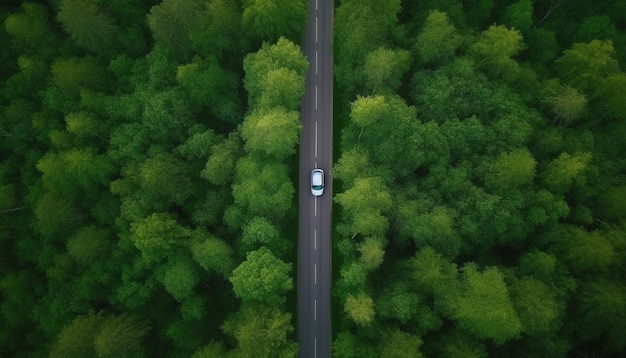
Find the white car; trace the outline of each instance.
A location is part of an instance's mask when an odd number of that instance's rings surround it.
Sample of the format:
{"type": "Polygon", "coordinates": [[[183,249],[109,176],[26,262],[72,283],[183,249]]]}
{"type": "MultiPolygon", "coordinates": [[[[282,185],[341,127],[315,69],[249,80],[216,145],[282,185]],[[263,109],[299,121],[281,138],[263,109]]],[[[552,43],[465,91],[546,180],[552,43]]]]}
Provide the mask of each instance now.
{"type": "Polygon", "coordinates": [[[323,194],[324,186],[324,171],[321,169],[317,168],[312,170],[311,175],[311,191],[314,196],[320,196],[323,194]]]}

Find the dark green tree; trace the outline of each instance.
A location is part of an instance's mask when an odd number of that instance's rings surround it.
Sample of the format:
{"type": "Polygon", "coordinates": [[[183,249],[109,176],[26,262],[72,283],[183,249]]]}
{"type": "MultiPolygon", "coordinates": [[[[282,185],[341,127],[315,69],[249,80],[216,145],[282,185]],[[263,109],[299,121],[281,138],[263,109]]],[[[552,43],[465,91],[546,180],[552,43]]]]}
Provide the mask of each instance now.
{"type": "Polygon", "coordinates": [[[299,40],[305,25],[308,13],[307,4],[304,0],[243,0],[243,5],[242,26],[245,31],[254,37],[270,41],[274,41],[283,36],[293,40],[299,40]]]}
{"type": "Polygon", "coordinates": [[[84,316],[78,316],[59,333],[56,341],[49,352],[51,358],[60,358],[98,357],[95,347],[94,340],[100,331],[100,329],[103,319],[100,315],[89,314],[84,316]]]}
{"type": "Polygon", "coordinates": [[[180,226],[169,214],[163,213],[155,213],[136,223],[132,223],[131,228],[131,238],[135,246],[141,251],[143,260],[148,263],[158,261],[172,254],[172,250],[187,243],[190,235],[189,229],[180,226]]]}
{"type": "Polygon", "coordinates": [[[21,12],[15,12],[7,16],[4,22],[4,26],[7,32],[11,37],[11,43],[15,48],[21,52],[31,53],[43,49],[49,52],[48,46],[56,43],[56,34],[51,30],[48,11],[44,5],[31,2],[21,2],[21,12]]]}
{"type": "Polygon", "coordinates": [[[198,17],[201,12],[201,8],[198,2],[194,0],[163,0],[161,3],[152,7],[148,16],[148,24],[156,40],[161,42],[178,55],[183,57],[189,54],[191,47],[190,33],[196,26],[198,17]]]}
{"type": "Polygon", "coordinates": [[[594,40],[588,43],[574,43],[571,48],[564,51],[562,56],[556,60],[555,64],[558,72],[565,83],[586,93],[593,93],[606,78],[619,72],[619,64],[614,58],[614,47],[612,41],[608,40],[594,40]]]}
{"type": "Polygon", "coordinates": [[[107,317],[102,321],[99,331],[94,340],[95,349],[98,358],[108,358],[141,355],[143,351],[141,344],[144,337],[150,328],[147,322],[134,315],[123,314],[116,316],[111,316],[107,317]]]}
{"type": "Polygon", "coordinates": [[[237,348],[234,353],[239,357],[261,357],[265,358],[276,357],[295,357],[297,354],[297,344],[290,339],[290,335],[294,329],[291,322],[292,318],[290,314],[281,311],[278,307],[271,305],[244,305],[241,310],[230,316],[224,323],[222,327],[223,331],[236,339],[237,343],[237,348]]]}
{"type": "Polygon", "coordinates": [[[113,42],[116,35],[119,30],[111,17],[101,10],[96,2],[84,0],[61,0],[60,9],[57,15],[58,20],[62,23],[64,30],[69,33],[73,41],[79,46],[90,51],[101,53],[106,53],[112,49],[110,47],[113,42]]]}
{"type": "Polygon", "coordinates": [[[225,242],[203,231],[198,231],[194,233],[190,248],[194,261],[207,271],[214,271],[226,278],[230,276],[235,265],[233,257],[232,248],[225,242]]]}

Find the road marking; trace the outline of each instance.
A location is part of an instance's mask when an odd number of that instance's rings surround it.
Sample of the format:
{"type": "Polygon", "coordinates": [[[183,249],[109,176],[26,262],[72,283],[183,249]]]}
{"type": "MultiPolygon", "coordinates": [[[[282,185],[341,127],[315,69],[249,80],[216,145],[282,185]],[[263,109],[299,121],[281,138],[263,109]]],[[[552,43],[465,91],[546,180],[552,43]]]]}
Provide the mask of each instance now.
{"type": "Polygon", "coordinates": [[[318,52],[316,49],[315,56],[315,72],[317,76],[318,73],[318,52]]]}
{"type": "Polygon", "coordinates": [[[317,320],[317,311],[316,309],[317,305],[317,301],[318,300],[314,299],[314,320],[317,320]]]}
{"type": "Polygon", "coordinates": [[[316,217],[317,215],[317,197],[315,197],[314,201],[315,205],[314,206],[314,211],[316,217]]]}
{"type": "Polygon", "coordinates": [[[314,277],[315,275],[315,285],[317,285],[317,266],[315,263],[314,273],[315,273],[314,277]]]}
{"type": "Polygon", "coordinates": [[[318,18],[316,15],[316,27],[315,25],[316,29],[315,28],[316,35],[316,45],[318,42],[318,18]]]}
{"type": "Polygon", "coordinates": [[[315,108],[317,111],[318,107],[318,87],[316,84],[315,91],[315,108]]]}
{"type": "Polygon", "coordinates": [[[316,5],[315,9],[318,10],[318,0],[316,0],[316,5]]]}
{"type": "Polygon", "coordinates": [[[315,251],[317,251],[317,239],[316,230],[314,230],[314,243],[315,251]]]}
{"type": "MultiPolygon", "coordinates": [[[[318,156],[318,123],[316,120],[315,125],[315,158],[319,157],[318,156]]],[[[317,163],[316,166],[317,168],[317,163]]]]}

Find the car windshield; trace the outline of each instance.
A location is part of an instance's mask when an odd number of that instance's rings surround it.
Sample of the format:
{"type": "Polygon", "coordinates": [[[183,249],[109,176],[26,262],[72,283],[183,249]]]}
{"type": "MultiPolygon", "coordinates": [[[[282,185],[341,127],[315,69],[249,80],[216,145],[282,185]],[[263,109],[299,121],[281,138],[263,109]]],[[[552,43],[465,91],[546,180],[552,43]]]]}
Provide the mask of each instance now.
{"type": "Polygon", "coordinates": [[[312,185],[312,188],[316,190],[319,190],[323,188],[323,186],[321,185],[312,185]]]}

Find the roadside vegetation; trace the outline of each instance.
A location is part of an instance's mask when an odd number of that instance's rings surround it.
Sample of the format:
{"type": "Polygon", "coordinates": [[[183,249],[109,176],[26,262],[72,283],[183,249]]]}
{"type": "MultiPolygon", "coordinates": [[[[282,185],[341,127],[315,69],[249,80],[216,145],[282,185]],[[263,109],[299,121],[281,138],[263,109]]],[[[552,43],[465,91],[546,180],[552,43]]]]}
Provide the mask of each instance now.
{"type": "Polygon", "coordinates": [[[308,63],[298,46],[308,13],[305,0],[276,0],[267,8],[267,1],[191,0],[89,1],[79,0],[5,1],[0,8],[2,58],[0,108],[0,356],[7,357],[253,357],[295,356],[297,349],[294,331],[295,317],[286,294],[293,295],[297,236],[296,195],[292,176],[300,130],[299,109],[308,63]]]}
{"type": "MultiPolygon", "coordinates": [[[[296,172],[300,101],[309,64],[298,47],[307,16],[306,0],[248,0],[66,0],[12,1],[0,7],[0,357],[292,357],[297,354],[294,303],[297,233],[296,172]]],[[[333,356],[344,357],[610,357],[626,355],[626,78],[626,5],[622,1],[456,0],[447,1],[337,0],[334,32],[337,157],[331,172],[335,185],[334,251],[335,259],[333,356]]]]}
{"type": "Polygon", "coordinates": [[[613,1],[385,1],[339,0],[335,18],[335,75],[339,101],[335,106],[340,135],[339,152],[332,174],[338,189],[334,198],[339,216],[334,239],[335,259],[340,262],[333,293],[337,312],[333,347],[334,357],[613,357],[626,355],[626,174],[626,101],[626,74],[622,70],[626,62],[625,4],[613,1]]]}

